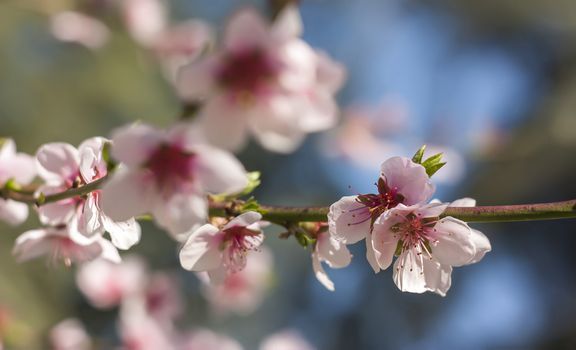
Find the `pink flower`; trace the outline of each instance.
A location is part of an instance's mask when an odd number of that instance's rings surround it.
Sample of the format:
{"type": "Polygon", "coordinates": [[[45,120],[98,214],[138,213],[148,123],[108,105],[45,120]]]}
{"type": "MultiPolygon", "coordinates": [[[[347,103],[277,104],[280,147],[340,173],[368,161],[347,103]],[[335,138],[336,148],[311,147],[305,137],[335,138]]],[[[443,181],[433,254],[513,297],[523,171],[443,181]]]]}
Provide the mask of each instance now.
{"type": "Polygon", "coordinates": [[[316,235],[316,241],[312,255],[312,263],[316,278],[330,291],[334,291],[334,285],[326,273],[321,263],[324,262],[331,268],[342,268],[347,266],[350,264],[352,256],[345,244],[332,237],[326,227],[325,229],[319,230],[316,235]]]}
{"type": "Polygon", "coordinates": [[[283,331],[275,333],[269,336],[263,340],[260,346],[260,350],[312,350],[316,349],[297,331],[293,330],[283,330],[283,331]]]}
{"type": "Polygon", "coordinates": [[[28,231],[19,236],[16,240],[13,252],[18,262],[22,262],[37,258],[43,255],[49,255],[54,263],[60,259],[68,266],[75,262],[83,262],[96,259],[100,257],[116,263],[120,262],[121,259],[115,247],[108,241],[98,235],[88,238],[80,234],[75,228],[71,227],[62,226],[60,227],[49,227],[28,231]]]}
{"type": "Polygon", "coordinates": [[[425,205],[418,204],[410,206],[400,205],[390,210],[375,222],[371,240],[376,262],[381,269],[387,269],[391,264],[394,256],[398,256],[394,265],[393,277],[396,284],[400,290],[415,293],[422,293],[426,291],[432,291],[444,297],[450,287],[452,267],[466,265],[479,261],[490,248],[490,244],[485,236],[478,231],[471,229],[465,222],[451,217],[438,218],[449,205],[440,203],[434,203],[425,205]]]}
{"type": "Polygon", "coordinates": [[[158,0],[124,0],[120,3],[125,25],[132,37],[139,43],[144,46],[148,46],[155,42],[164,30],[167,24],[167,10],[162,1],[158,0]]]}
{"type": "Polygon", "coordinates": [[[203,283],[203,294],[217,314],[223,314],[230,311],[240,314],[248,314],[254,311],[261,303],[267,290],[270,286],[273,263],[271,252],[264,247],[261,251],[248,255],[247,260],[246,267],[239,271],[230,274],[225,277],[222,283],[218,284],[210,283],[208,276],[204,271],[197,274],[203,283]]]}
{"type": "MultiPolygon", "coordinates": [[[[423,166],[412,162],[409,158],[399,157],[394,157],[385,161],[381,167],[381,174],[377,184],[378,194],[365,194],[354,196],[347,196],[332,204],[328,216],[329,232],[335,239],[346,244],[352,244],[370,236],[374,222],[388,210],[401,204],[410,205],[426,202],[434,192],[434,186],[431,182],[423,166]]],[[[373,250],[369,243],[371,239],[367,239],[367,259],[376,273],[380,270],[374,258],[373,250]]]]}
{"type": "Polygon", "coordinates": [[[51,20],[51,31],[55,38],[61,41],[77,43],[94,50],[103,47],[107,42],[111,33],[104,24],[98,20],[77,12],[67,11],[56,14],[51,20]]]}
{"type": "Polygon", "coordinates": [[[50,330],[50,342],[52,346],[52,350],[87,350],[92,349],[92,342],[83,325],[78,319],[67,319],[60,322],[50,330]]]}
{"type": "Polygon", "coordinates": [[[172,331],[145,312],[142,304],[138,302],[131,303],[136,300],[129,299],[129,302],[122,304],[118,325],[122,345],[120,349],[125,350],[147,350],[170,349],[176,349],[175,342],[175,336],[172,331]]]}
{"type": "Polygon", "coordinates": [[[246,212],[233,219],[221,228],[207,224],[194,231],[189,237],[180,252],[180,262],[185,269],[199,272],[206,271],[212,282],[221,283],[227,275],[241,271],[246,265],[248,251],[258,249],[264,239],[259,222],[263,216],[256,212],[246,212]]]}
{"type": "Polygon", "coordinates": [[[178,92],[185,100],[204,103],[200,112],[200,122],[210,142],[228,149],[237,150],[245,145],[248,132],[252,133],[265,148],[278,152],[290,152],[300,144],[306,133],[328,129],[336,123],[337,109],[333,96],[343,83],[344,69],[324,54],[316,52],[299,38],[302,30],[300,17],[295,7],[287,6],[274,23],[267,23],[254,9],[245,9],[235,14],[227,25],[220,51],[204,57],[184,68],[177,83],[178,92]]]}
{"type": "Polygon", "coordinates": [[[222,334],[218,334],[207,329],[197,329],[196,331],[190,332],[178,348],[181,350],[202,350],[206,349],[215,350],[243,350],[242,346],[235,340],[222,334]]]}
{"type": "MultiPolygon", "coordinates": [[[[5,186],[9,180],[13,180],[20,185],[25,185],[30,183],[36,175],[36,171],[33,157],[26,154],[16,152],[16,147],[14,141],[10,139],[0,140],[0,188],[5,186]]],[[[22,223],[28,218],[28,205],[8,199],[0,198],[0,219],[14,226],[22,223]]]]}
{"type": "MultiPolygon", "coordinates": [[[[107,165],[102,156],[102,152],[106,139],[99,137],[94,137],[83,142],[77,149],[66,143],[51,143],[43,145],[37,153],[39,172],[46,182],[38,191],[46,195],[56,193],[87,184],[106,176],[107,172],[107,165]]],[[[114,221],[101,210],[101,190],[96,190],[85,196],[71,198],[43,205],[38,208],[40,220],[43,224],[50,225],[69,224],[72,220],[77,221],[78,231],[86,236],[99,235],[105,231],[109,233],[113,244],[120,249],[128,249],[139,241],[141,233],[140,227],[133,217],[125,220],[114,221]]]]}
{"type": "Polygon", "coordinates": [[[185,239],[188,231],[205,221],[207,217],[207,193],[233,193],[242,190],[248,183],[246,171],[239,161],[231,154],[211,147],[200,142],[198,135],[194,135],[194,130],[183,124],[175,126],[167,131],[159,130],[144,124],[136,124],[116,130],[113,134],[112,156],[125,165],[117,170],[110,181],[105,184],[102,193],[102,207],[112,219],[122,221],[146,213],[152,213],[158,225],[166,229],[177,239],[185,239]]]}
{"type": "Polygon", "coordinates": [[[92,305],[97,308],[110,308],[119,305],[124,299],[139,293],[143,290],[148,282],[143,262],[134,257],[130,257],[119,264],[114,264],[103,259],[98,259],[81,265],[76,276],[76,282],[80,290],[92,305]]]}

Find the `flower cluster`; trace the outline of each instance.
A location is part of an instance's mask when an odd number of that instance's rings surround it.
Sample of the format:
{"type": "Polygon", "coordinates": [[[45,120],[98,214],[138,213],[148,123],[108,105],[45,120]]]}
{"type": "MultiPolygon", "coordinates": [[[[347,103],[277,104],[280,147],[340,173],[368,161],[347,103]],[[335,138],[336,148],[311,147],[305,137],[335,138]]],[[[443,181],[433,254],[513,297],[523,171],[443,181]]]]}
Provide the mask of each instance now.
{"type": "MultiPolygon", "coordinates": [[[[383,163],[377,185],[378,193],[344,197],[331,206],[328,218],[330,235],[342,244],[352,244],[364,239],[366,246],[366,258],[375,272],[386,269],[392,264],[393,258],[397,256],[392,277],[400,290],[415,293],[431,291],[444,296],[451,285],[451,272],[453,266],[460,266],[477,262],[491,249],[488,239],[480,232],[471,228],[463,221],[450,217],[441,217],[449,205],[435,201],[428,203],[434,191],[434,187],[430,180],[426,167],[410,159],[401,157],[393,157],[383,163]]],[[[454,202],[455,206],[474,206],[476,202],[468,198],[454,202]]],[[[325,275],[320,275],[319,279],[325,282],[325,275]]]]}

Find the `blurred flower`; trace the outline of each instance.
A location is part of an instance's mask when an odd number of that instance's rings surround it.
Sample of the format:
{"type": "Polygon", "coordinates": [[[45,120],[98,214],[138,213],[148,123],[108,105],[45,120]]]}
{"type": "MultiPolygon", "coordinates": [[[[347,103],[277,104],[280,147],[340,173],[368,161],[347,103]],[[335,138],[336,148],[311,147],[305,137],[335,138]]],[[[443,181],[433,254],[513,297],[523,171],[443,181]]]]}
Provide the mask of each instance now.
{"type": "Polygon", "coordinates": [[[316,349],[297,331],[293,330],[283,330],[283,331],[275,333],[269,336],[263,340],[260,346],[259,350],[312,350],[316,349]]]}
{"type": "Polygon", "coordinates": [[[374,258],[374,252],[370,244],[370,236],[374,222],[389,209],[401,204],[411,205],[428,201],[435,189],[428,176],[424,167],[411,161],[411,159],[402,157],[394,157],[385,161],[381,166],[381,174],[377,184],[378,194],[365,194],[354,196],[347,196],[332,204],[328,215],[329,231],[334,238],[346,244],[352,244],[366,238],[367,250],[367,259],[376,273],[380,270],[374,258]]]}
{"type": "Polygon", "coordinates": [[[350,264],[352,256],[344,243],[337,240],[329,233],[327,224],[315,223],[318,227],[315,234],[316,241],[312,255],[312,263],[316,278],[330,291],[334,291],[334,285],[326,273],[322,266],[322,262],[324,262],[331,268],[342,268],[347,266],[350,264]]]}
{"type": "Polygon", "coordinates": [[[202,350],[206,349],[215,350],[243,350],[242,346],[235,340],[224,335],[215,333],[215,332],[205,329],[198,329],[188,334],[184,339],[183,344],[177,348],[180,350],[202,350]]]}
{"type": "MultiPolygon", "coordinates": [[[[39,172],[46,182],[38,189],[38,193],[49,194],[60,192],[90,183],[107,175],[107,165],[103,157],[102,152],[106,139],[99,137],[94,137],[83,142],[78,149],[67,143],[51,143],[43,145],[37,153],[39,172]]],[[[42,205],[38,208],[39,216],[42,223],[49,225],[67,224],[73,221],[77,221],[77,230],[88,237],[101,234],[105,231],[109,232],[113,244],[120,249],[128,249],[140,240],[141,231],[138,223],[132,218],[120,221],[115,221],[101,211],[101,190],[96,190],[84,196],[71,198],[42,205]]]]}
{"type": "Polygon", "coordinates": [[[79,289],[93,306],[99,308],[109,308],[119,305],[123,299],[141,292],[145,288],[147,281],[147,277],[144,264],[140,259],[133,256],[123,260],[121,264],[114,264],[102,259],[98,259],[81,265],[76,275],[76,282],[79,289]]]}
{"type": "Polygon", "coordinates": [[[214,35],[210,26],[206,23],[200,20],[189,20],[166,28],[162,33],[157,36],[156,40],[152,43],[150,48],[157,57],[164,67],[170,81],[175,81],[180,68],[190,63],[200,55],[203,51],[207,49],[213,40],[214,35]]]}
{"type": "Polygon", "coordinates": [[[231,311],[241,314],[247,314],[253,312],[261,303],[264,297],[265,292],[270,286],[273,264],[272,253],[264,246],[261,251],[255,252],[247,256],[246,267],[239,271],[230,274],[225,277],[222,283],[218,284],[211,283],[206,272],[201,272],[197,274],[203,283],[202,293],[215,311],[220,314],[231,311]]]}
{"type": "Polygon", "coordinates": [[[131,36],[139,43],[144,46],[148,46],[155,42],[166,26],[167,22],[167,10],[163,2],[159,0],[122,0],[120,4],[124,19],[124,22],[131,36]]]}
{"type": "Polygon", "coordinates": [[[128,299],[122,306],[118,323],[118,328],[122,343],[121,350],[146,350],[175,349],[174,340],[175,342],[175,336],[166,324],[162,324],[157,320],[151,317],[145,310],[145,306],[136,299],[128,299]]]}
{"type": "Polygon", "coordinates": [[[199,228],[192,233],[180,251],[180,262],[185,269],[200,272],[206,271],[211,282],[222,283],[228,275],[242,270],[246,265],[248,251],[258,249],[264,239],[259,222],[262,217],[259,213],[250,211],[242,214],[233,219],[221,228],[208,224],[199,228]]]}
{"type": "Polygon", "coordinates": [[[186,239],[188,231],[207,220],[206,193],[233,193],[242,190],[248,183],[246,171],[240,162],[231,154],[201,143],[198,135],[194,134],[194,130],[183,124],[179,124],[166,131],[160,130],[144,124],[135,124],[116,130],[113,134],[112,156],[125,165],[117,170],[110,181],[105,184],[102,193],[102,208],[115,220],[127,220],[135,216],[151,212],[158,224],[178,239],[186,239]]]}
{"type": "Polygon", "coordinates": [[[444,297],[451,284],[451,278],[452,266],[461,266],[479,261],[490,248],[489,243],[484,235],[477,231],[471,229],[465,222],[451,217],[439,218],[449,204],[432,203],[425,205],[419,204],[407,206],[400,204],[376,220],[373,231],[371,241],[378,266],[382,269],[388,268],[391,264],[394,256],[398,256],[394,265],[393,279],[400,290],[415,293],[422,293],[426,291],[432,291],[444,297]]]}
{"type": "Polygon", "coordinates": [[[180,290],[179,281],[172,275],[162,272],[156,272],[150,278],[147,286],[143,291],[142,296],[144,300],[148,314],[162,323],[168,323],[174,320],[184,313],[184,304],[180,290]]]}
{"type": "Polygon", "coordinates": [[[55,262],[62,259],[67,266],[74,262],[83,262],[96,259],[100,257],[116,263],[122,261],[115,247],[108,241],[98,235],[88,238],[80,234],[75,228],[71,227],[62,226],[60,227],[49,227],[28,231],[24,233],[17,238],[12,252],[15,256],[18,262],[24,262],[38,257],[44,255],[49,255],[54,263],[55,262]]]}
{"type": "Polygon", "coordinates": [[[199,120],[210,142],[228,149],[238,150],[246,144],[248,131],[252,133],[265,148],[278,152],[290,152],[300,144],[306,133],[328,129],[336,123],[337,108],[333,95],[342,85],[344,78],[344,68],[322,53],[316,52],[299,37],[302,31],[299,13],[294,6],[287,6],[273,23],[267,23],[254,9],[243,9],[232,17],[225,30],[222,46],[218,52],[201,58],[183,69],[176,85],[180,94],[186,101],[203,102],[199,120]]]}
{"type": "Polygon", "coordinates": [[[92,343],[90,338],[81,322],[76,319],[67,319],[62,321],[52,328],[50,332],[50,342],[53,350],[87,350],[92,349],[92,343]]]}
{"type": "MultiPolygon", "coordinates": [[[[4,139],[0,141],[0,188],[4,187],[8,181],[12,180],[19,185],[25,185],[30,183],[36,175],[35,163],[33,157],[22,153],[17,153],[15,144],[12,139],[4,139]]],[[[17,202],[10,199],[6,199],[0,198],[0,219],[11,225],[18,225],[24,222],[28,216],[28,207],[26,204],[17,202]]]]}
{"type": "Polygon", "coordinates": [[[51,19],[51,31],[56,39],[66,42],[71,42],[80,44],[90,49],[98,49],[104,46],[107,42],[111,33],[106,26],[101,22],[93,18],[77,12],[66,11],[54,15],[51,19]]]}

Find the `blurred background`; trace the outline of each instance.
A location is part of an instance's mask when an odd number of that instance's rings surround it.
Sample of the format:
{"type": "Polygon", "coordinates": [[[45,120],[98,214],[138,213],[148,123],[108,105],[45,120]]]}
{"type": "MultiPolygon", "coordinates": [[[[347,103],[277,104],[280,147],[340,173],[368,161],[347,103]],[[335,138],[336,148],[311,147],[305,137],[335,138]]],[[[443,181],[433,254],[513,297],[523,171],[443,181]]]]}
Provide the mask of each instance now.
{"type": "MultiPolygon", "coordinates": [[[[327,206],[342,196],[373,191],[380,163],[391,155],[410,156],[423,144],[445,153],[448,164],[435,177],[438,199],[449,201],[466,196],[476,198],[480,206],[566,200],[576,198],[576,2],[556,0],[447,0],[430,2],[413,0],[303,0],[300,4],[305,29],[304,40],[347,66],[348,80],[339,97],[342,118],[338,128],[312,136],[292,155],[270,154],[253,143],[239,155],[248,170],[261,170],[263,183],[255,195],[262,204],[327,206]]],[[[576,349],[576,221],[565,221],[475,225],[491,239],[493,249],[480,264],[454,269],[452,287],[447,296],[402,294],[394,285],[389,269],[375,276],[365,260],[363,244],[351,247],[355,258],[349,268],[329,271],[337,290],[329,293],[313,276],[309,253],[292,240],[279,240],[280,229],[270,229],[266,241],[274,256],[274,277],[260,307],[247,315],[215,314],[206,302],[197,278],[179,267],[176,244],[150,222],[143,223],[143,241],[128,253],[141,255],[152,271],[167,271],[178,278],[186,309],[180,328],[206,327],[237,339],[247,349],[257,349],[263,337],[283,329],[295,329],[319,349],[576,349]]],[[[0,3],[0,136],[14,138],[20,150],[32,154],[45,142],[64,141],[76,145],[90,136],[108,135],[112,129],[137,119],[165,127],[181,114],[182,107],[156,58],[133,39],[109,5],[115,1],[7,0],[0,3]],[[108,29],[81,45],[56,33],[53,16],[72,7],[105,21],[108,29]]],[[[17,235],[39,224],[32,218],[24,226],[13,228],[0,222],[0,333],[9,349],[46,349],[49,329],[64,318],[77,317],[106,350],[117,345],[116,309],[104,311],[93,308],[75,287],[75,268],[53,267],[40,260],[18,266],[9,252],[17,235]]],[[[263,1],[175,0],[167,2],[168,16],[174,22],[196,17],[208,21],[220,29],[228,17],[242,6],[252,5],[270,14],[270,4],[263,1]]]]}

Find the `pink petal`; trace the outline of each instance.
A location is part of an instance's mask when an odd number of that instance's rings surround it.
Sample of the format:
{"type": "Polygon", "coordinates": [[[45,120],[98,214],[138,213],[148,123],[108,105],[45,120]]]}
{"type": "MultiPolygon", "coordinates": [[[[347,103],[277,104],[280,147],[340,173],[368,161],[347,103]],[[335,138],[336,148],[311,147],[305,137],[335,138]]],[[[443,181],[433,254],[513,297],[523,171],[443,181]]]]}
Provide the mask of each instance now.
{"type": "Polygon", "coordinates": [[[301,36],[303,31],[302,19],[299,12],[298,7],[291,4],[284,7],[282,11],[281,11],[272,25],[271,32],[275,39],[280,41],[284,41],[301,36]]]}
{"type": "MultiPolygon", "coordinates": [[[[182,68],[177,74],[176,87],[179,96],[186,101],[199,102],[214,95],[216,86],[215,73],[221,63],[219,56],[209,56],[190,63],[182,68]]],[[[210,101],[205,102],[210,104],[210,101]]]]}
{"type": "Polygon", "coordinates": [[[181,264],[185,269],[195,271],[208,271],[216,269],[221,265],[221,254],[219,250],[219,229],[209,224],[206,224],[194,231],[190,236],[182,248],[179,255],[181,264]]]}
{"type": "Polygon", "coordinates": [[[247,142],[247,117],[243,111],[236,107],[224,96],[218,96],[207,100],[199,117],[199,124],[205,136],[209,143],[221,148],[233,151],[241,150],[247,142]]]}
{"type": "Polygon", "coordinates": [[[342,87],[346,78],[346,72],[345,67],[341,64],[335,61],[325,53],[320,51],[316,51],[317,65],[317,76],[318,84],[324,88],[329,92],[333,94],[342,87]]]}
{"type": "Polygon", "coordinates": [[[400,222],[403,219],[394,215],[390,215],[382,220],[377,220],[373,228],[371,239],[372,247],[374,250],[375,257],[379,267],[383,270],[387,269],[391,264],[398,244],[399,238],[391,229],[392,226],[400,222]]]}
{"type": "Polygon", "coordinates": [[[329,290],[332,291],[335,291],[334,284],[330,279],[323,268],[319,257],[317,253],[315,251],[312,255],[312,263],[314,272],[317,279],[319,281],[329,290]]]}
{"type": "Polygon", "coordinates": [[[19,236],[16,240],[12,253],[15,257],[17,262],[24,262],[49,253],[52,249],[52,245],[49,239],[47,239],[48,231],[42,229],[28,231],[19,236]]]}
{"type": "Polygon", "coordinates": [[[471,198],[463,198],[454,201],[450,203],[449,207],[475,207],[476,205],[476,200],[471,198]]]}
{"type": "Polygon", "coordinates": [[[103,233],[104,228],[100,217],[100,210],[98,206],[96,197],[92,194],[88,195],[81,208],[78,214],[78,231],[84,235],[89,237],[95,234],[99,234],[103,233]]]}
{"type": "Polygon", "coordinates": [[[56,225],[65,224],[69,222],[75,214],[77,205],[75,201],[70,199],[42,205],[38,209],[38,213],[40,221],[44,224],[53,226],[56,225]]]}
{"type": "Polygon", "coordinates": [[[78,152],[72,145],[65,143],[49,143],[40,147],[36,155],[39,165],[39,172],[42,177],[48,181],[53,180],[62,182],[66,180],[73,181],[79,173],[79,162],[80,160],[78,152]]]}
{"type": "Polygon", "coordinates": [[[369,264],[372,268],[374,272],[375,273],[379,273],[380,271],[381,270],[376,257],[376,253],[374,249],[370,235],[367,235],[365,239],[366,251],[366,258],[369,264]]]}
{"type": "Polygon", "coordinates": [[[8,157],[0,158],[0,169],[2,170],[0,173],[0,184],[1,184],[10,179],[14,179],[19,184],[29,184],[35,177],[37,173],[37,165],[35,160],[32,156],[22,153],[17,153],[8,157]]]}
{"type": "MultiPolygon", "coordinates": [[[[426,285],[426,273],[430,272],[424,269],[424,260],[429,261],[429,259],[425,259],[420,255],[416,254],[415,250],[409,249],[401,254],[396,261],[394,265],[393,279],[398,288],[403,292],[420,293],[425,293],[428,289],[426,285]]],[[[439,267],[441,265],[434,261],[435,266],[439,267]]]]}
{"type": "Polygon", "coordinates": [[[13,226],[19,225],[26,221],[29,212],[28,207],[26,204],[14,201],[9,199],[5,200],[0,198],[0,220],[4,221],[13,226]]]}
{"type": "Polygon", "coordinates": [[[223,230],[236,226],[247,227],[255,223],[257,223],[262,219],[262,215],[261,214],[257,212],[250,211],[241,214],[233,219],[229,222],[223,227],[223,230]]]}
{"type": "Polygon", "coordinates": [[[330,206],[330,210],[328,216],[329,230],[331,235],[336,239],[348,244],[353,244],[365,238],[370,233],[370,215],[367,208],[356,200],[356,196],[345,196],[330,206]]]}
{"type": "Polygon", "coordinates": [[[109,234],[113,245],[119,249],[126,250],[134,245],[139,242],[141,235],[141,229],[139,224],[135,219],[131,219],[127,221],[119,222],[112,221],[111,219],[104,215],[102,217],[104,228],[109,234]]]}
{"type": "Polygon", "coordinates": [[[316,251],[321,260],[325,262],[332,268],[342,268],[347,266],[350,264],[352,256],[349,251],[345,244],[338,241],[332,237],[330,235],[327,231],[319,235],[317,239],[316,247],[316,251]]]}
{"type": "Polygon", "coordinates": [[[234,193],[243,190],[248,184],[248,180],[246,171],[241,163],[230,153],[207,146],[197,146],[197,156],[198,162],[197,175],[203,189],[208,192],[216,194],[223,193],[234,193]]]}
{"type": "Polygon", "coordinates": [[[268,25],[257,11],[251,8],[241,10],[232,16],[225,29],[224,36],[224,46],[227,51],[239,52],[250,48],[262,46],[269,40],[268,25]]]}
{"type": "Polygon", "coordinates": [[[112,134],[112,156],[117,160],[125,164],[130,167],[144,164],[150,155],[163,141],[163,137],[162,132],[146,124],[135,123],[115,130],[112,134]]]}
{"type": "Polygon", "coordinates": [[[106,175],[107,173],[107,166],[105,162],[102,158],[102,152],[104,145],[107,140],[101,137],[93,137],[83,142],[79,147],[80,162],[79,166],[81,175],[85,182],[89,183],[106,175]]]}
{"type": "Polygon", "coordinates": [[[398,192],[405,197],[404,204],[411,205],[427,201],[432,195],[435,189],[434,185],[430,181],[424,167],[411,161],[409,158],[401,157],[392,157],[384,162],[381,167],[382,176],[391,188],[397,188],[398,192]]]}
{"type": "Polygon", "coordinates": [[[186,239],[189,231],[198,226],[206,222],[208,213],[207,210],[208,205],[204,197],[195,194],[181,193],[173,196],[166,200],[157,202],[153,210],[153,215],[155,220],[159,226],[165,228],[175,239],[179,240],[186,239]]]}
{"type": "Polygon", "coordinates": [[[146,173],[136,170],[132,171],[124,169],[118,169],[112,178],[104,186],[101,193],[101,208],[108,217],[115,221],[126,221],[136,216],[144,214],[152,209],[155,199],[154,186],[151,185],[146,173]]]}
{"type": "Polygon", "coordinates": [[[475,263],[479,261],[483,258],[486,253],[491,251],[491,246],[490,242],[486,236],[481,232],[475,229],[471,229],[471,237],[476,249],[475,257],[468,263],[475,263]]]}
{"type": "Polygon", "coordinates": [[[470,263],[475,256],[476,250],[472,237],[472,233],[470,227],[465,222],[449,217],[442,219],[435,225],[436,235],[435,237],[436,241],[432,243],[432,255],[442,264],[453,266],[462,266],[470,263]]]}

